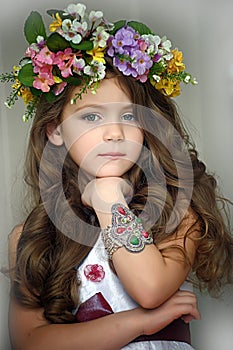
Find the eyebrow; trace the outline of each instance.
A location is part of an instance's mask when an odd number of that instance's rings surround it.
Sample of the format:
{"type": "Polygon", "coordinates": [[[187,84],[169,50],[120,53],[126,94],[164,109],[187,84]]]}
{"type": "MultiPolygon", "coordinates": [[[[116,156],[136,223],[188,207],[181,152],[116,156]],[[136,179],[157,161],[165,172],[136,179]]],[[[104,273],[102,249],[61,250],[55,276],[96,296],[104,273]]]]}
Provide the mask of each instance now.
{"type": "MultiPolygon", "coordinates": [[[[84,106],[78,107],[76,110],[75,108],[75,112],[82,111],[80,110],[91,108],[99,108],[103,110],[104,110],[106,105],[111,104],[119,104],[122,102],[110,102],[108,103],[104,103],[100,104],[102,103],[96,104],[87,104],[84,106]]],[[[124,103],[123,106],[122,110],[132,109],[133,104],[131,103],[124,103]]]]}

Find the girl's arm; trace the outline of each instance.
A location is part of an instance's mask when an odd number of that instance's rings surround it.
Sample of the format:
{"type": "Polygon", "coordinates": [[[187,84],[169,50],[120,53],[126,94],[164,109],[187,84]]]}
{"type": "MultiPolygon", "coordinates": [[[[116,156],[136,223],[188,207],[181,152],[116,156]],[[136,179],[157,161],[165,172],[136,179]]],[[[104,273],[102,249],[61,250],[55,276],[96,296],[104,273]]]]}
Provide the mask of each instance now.
{"type": "Polygon", "coordinates": [[[137,308],[129,311],[120,312],[87,322],[71,324],[49,324],[44,318],[43,313],[43,309],[29,309],[21,305],[14,300],[11,300],[9,311],[9,324],[11,341],[13,350],[48,350],[52,349],[61,350],[88,350],[92,349],[99,350],[118,350],[138,336],[145,334],[152,334],[160,330],[174,320],[184,315],[189,323],[192,318],[201,319],[197,309],[196,298],[193,293],[183,291],[179,291],[166,302],[158,308],[154,310],[145,310],[141,308],[137,308]]]}
{"type": "MultiPolygon", "coordinates": [[[[144,251],[137,253],[128,252],[124,247],[118,249],[113,255],[113,263],[119,278],[132,298],[136,300],[138,304],[145,308],[154,308],[160,305],[178,290],[187,277],[194,261],[196,248],[195,238],[199,236],[199,228],[197,224],[192,228],[192,232],[186,239],[185,246],[186,252],[190,262],[190,265],[185,262],[182,253],[176,248],[169,248],[172,246],[177,246],[184,247],[184,237],[186,232],[196,221],[196,216],[190,209],[188,213],[180,226],[179,231],[167,240],[162,242],[157,246],[153,244],[145,246],[144,251]],[[161,253],[162,248],[168,248],[166,256],[161,253]]],[[[103,228],[111,224],[112,217],[110,208],[114,203],[119,202],[127,206],[125,198],[130,191],[129,187],[122,178],[103,178],[91,181],[87,186],[83,194],[83,202],[93,207],[98,217],[100,225],[103,228]]]]}
{"type": "MultiPolygon", "coordinates": [[[[51,324],[44,318],[43,309],[33,309],[27,308],[13,299],[10,300],[9,313],[9,324],[10,336],[13,350],[48,350],[52,349],[61,350],[88,350],[92,349],[99,350],[118,350],[138,336],[145,334],[152,334],[160,330],[170,323],[174,320],[182,316],[184,320],[188,322],[193,319],[200,319],[196,298],[194,294],[186,291],[179,291],[168,300],[155,310],[145,310],[141,308],[137,308],[133,310],[112,314],[98,319],[82,323],[70,324],[51,324]]],[[[13,265],[15,262],[15,252],[18,240],[22,227],[16,227],[13,231],[9,238],[9,260],[13,265]]]]}

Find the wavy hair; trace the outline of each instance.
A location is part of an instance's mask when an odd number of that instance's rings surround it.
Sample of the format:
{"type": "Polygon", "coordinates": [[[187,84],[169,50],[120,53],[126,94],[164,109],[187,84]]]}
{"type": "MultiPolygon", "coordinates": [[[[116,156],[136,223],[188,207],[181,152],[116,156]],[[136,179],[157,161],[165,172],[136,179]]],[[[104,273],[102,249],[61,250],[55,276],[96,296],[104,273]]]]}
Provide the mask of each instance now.
{"type": "MultiPolygon", "coordinates": [[[[225,209],[228,202],[218,194],[216,180],[213,175],[207,173],[204,163],[198,159],[198,155],[178,115],[175,103],[155,89],[149,82],[141,83],[130,77],[124,76],[109,63],[107,77],[114,77],[122,89],[127,93],[135,107],[135,112],[144,131],[144,149],[149,152],[143,152],[138,162],[127,172],[126,177],[133,184],[134,194],[128,206],[138,215],[142,215],[145,224],[149,225],[154,237],[154,242],[158,243],[174,234],[185,219],[182,213],[191,192],[188,203],[195,216],[200,233],[197,242],[197,249],[194,264],[192,268],[194,280],[201,289],[206,289],[212,294],[219,292],[224,284],[232,281],[233,261],[233,240],[225,218],[225,209]],[[176,207],[176,202],[181,192],[180,206],[176,207]],[[182,156],[185,149],[188,156],[182,156]],[[155,222],[150,218],[156,218],[155,222]]],[[[46,132],[48,125],[60,125],[63,108],[69,101],[74,87],[69,86],[64,94],[53,103],[49,103],[43,98],[40,103],[30,131],[29,145],[27,154],[25,179],[33,196],[33,208],[25,221],[23,231],[18,244],[16,269],[12,292],[20,302],[29,307],[43,307],[46,319],[53,323],[64,323],[75,322],[73,312],[79,301],[79,281],[77,277],[77,267],[88,254],[95,241],[100,230],[94,210],[82,206],[81,195],[78,185],[78,167],[66,152],[65,146],[55,146],[49,143],[46,132]],[[91,241],[87,244],[79,243],[75,236],[85,238],[87,222],[89,224],[91,241]],[[73,214],[79,217],[78,225],[73,219],[73,214]],[[45,146],[48,152],[44,153],[45,146]]],[[[192,231],[192,227],[186,231],[185,240],[192,231]]],[[[165,256],[169,252],[161,251],[165,256]]]]}

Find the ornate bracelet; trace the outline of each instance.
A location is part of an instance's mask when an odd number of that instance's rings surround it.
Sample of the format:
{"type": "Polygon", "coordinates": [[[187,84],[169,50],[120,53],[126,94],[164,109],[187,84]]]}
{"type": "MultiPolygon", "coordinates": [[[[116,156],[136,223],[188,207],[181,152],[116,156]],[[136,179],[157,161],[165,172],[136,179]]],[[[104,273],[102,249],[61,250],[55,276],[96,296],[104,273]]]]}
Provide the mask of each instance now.
{"type": "Polygon", "coordinates": [[[127,208],[120,203],[117,203],[112,206],[111,210],[112,214],[112,225],[107,227],[101,231],[104,244],[111,260],[114,252],[120,248],[124,246],[128,251],[133,252],[139,252],[143,250],[146,244],[153,244],[153,239],[149,233],[145,231],[142,224],[142,220],[136,216],[127,208]]]}

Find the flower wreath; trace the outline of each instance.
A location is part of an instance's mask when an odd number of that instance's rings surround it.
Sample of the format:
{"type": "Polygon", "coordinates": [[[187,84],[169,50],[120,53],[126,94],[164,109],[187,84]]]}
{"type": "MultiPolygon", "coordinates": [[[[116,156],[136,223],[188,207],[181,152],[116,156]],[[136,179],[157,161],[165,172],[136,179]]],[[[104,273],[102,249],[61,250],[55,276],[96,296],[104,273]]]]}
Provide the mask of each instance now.
{"type": "Polygon", "coordinates": [[[108,22],[103,16],[103,11],[91,11],[88,15],[85,4],[78,3],[69,5],[65,10],[48,10],[47,12],[53,20],[49,28],[51,33],[47,35],[41,15],[34,10],[25,21],[24,34],[29,44],[23,57],[17,66],[13,66],[13,72],[0,74],[0,82],[13,82],[12,91],[5,104],[10,108],[14,105],[19,96],[23,99],[26,105],[26,111],[23,119],[27,122],[33,116],[41,96],[44,95],[48,101],[52,102],[63,92],[67,84],[80,85],[80,91],[70,103],[75,103],[89,88],[95,94],[99,82],[105,77],[106,64],[105,57],[111,57],[114,64],[124,75],[133,77],[143,83],[149,79],[156,89],[168,96],[174,97],[180,95],[180,82],[196,84],[196,81],[189,73],[185,72],[185,66],[183,62],[182,52],[172,48],[171,42],[165,37],[161,38],[155,34],[144,24],[134,21],[121,20],[113,24],[108,22]]]}

